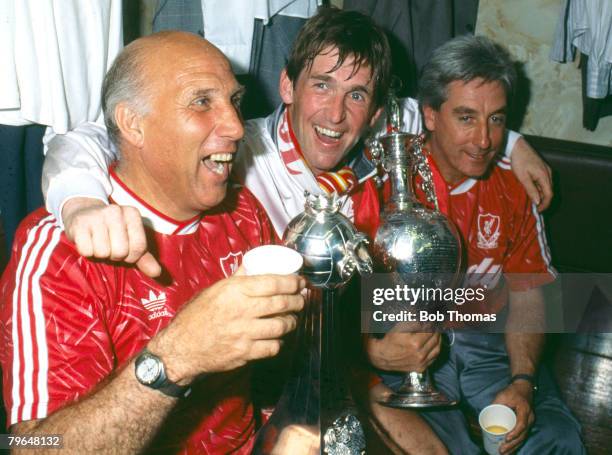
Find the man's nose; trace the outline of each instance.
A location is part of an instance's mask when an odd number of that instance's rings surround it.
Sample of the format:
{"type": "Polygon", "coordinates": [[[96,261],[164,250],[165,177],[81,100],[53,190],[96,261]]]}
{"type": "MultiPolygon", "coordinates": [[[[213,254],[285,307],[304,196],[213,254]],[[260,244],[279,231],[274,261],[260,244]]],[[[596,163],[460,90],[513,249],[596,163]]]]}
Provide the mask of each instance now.
{"type": "Polygon", "coordinates": [[[344,96],[338,95],[334,95],[330,100],[328,106],[328,120],[334,123],[339,123],[343,121],[345,117],[346,113],[345,102],[344,96]]]}
{"type": "Polygon", "coordinates": [[[239,141],[244,135],[244,128],[242,119],[240,113],[237,108],[232,105],[226,108],[223,113],[218,119],[218,131],[221,136],[232,141],[239,141]]]}
{"type": "Polygon", "coordinates": [[[481,149],[489,149],[491,145],[491,136],[490,138],[491,131],[487,122],[484,122],[478,126],[476,132],[475,131],[474,145],[478,146],[481,149]]]}

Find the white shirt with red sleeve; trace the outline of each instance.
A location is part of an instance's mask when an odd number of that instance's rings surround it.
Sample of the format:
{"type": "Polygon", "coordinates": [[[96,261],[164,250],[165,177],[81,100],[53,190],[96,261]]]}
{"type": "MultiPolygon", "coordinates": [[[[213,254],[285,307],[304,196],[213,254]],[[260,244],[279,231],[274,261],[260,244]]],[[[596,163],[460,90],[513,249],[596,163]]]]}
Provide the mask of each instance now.
{"type": "MultiPolygon", "coordinates": [[[[493,165],[489,174],[483,179],[468,178],[455,185],[450,185],[444,180],[433,159],[428,155],[440,211],[449,217],[460,231],[467,261],[464,268],[467,273],[466,283],[472,286],[487,285],[487,297],[477,309],[478,302],[470,303],[469,312],[498,313],[507,303],[508,291],[522,291],[541,286],[556,279],[556,272],[552,266],[550,252],[546,239],[543,219],[530,200],[523,187],[512,172],[509,159],[503,156],[493,165]]],[[[421,185],[422,179],[419,174],[416,179],[416,194],[419,200],[426,201],[421,185]]]]}
{"type": "MultiPolygon", "coordinates": [[[[147,277],[134,267],[89,260],[80,256],[61,231],[55,219],[41,208],[26,218],[17,232],[11,260],[2,278],[0,289],[0,359],[3,376],[3,392],[9,425],[32,419],[43,419],[55,411],[78,400],[136,355],[156,333],[169,324],[180,308],[201,290],[232,274],[240,264],[244,252],[258,245],[272,242],[273,230],[261,206],[245,188],[230,189],[222,206],[186,222],[178,222],[163,215],[133,194],[116,176],[112,175],[113,202],[137,207],[151,231],[152,251],[163,267],[162,277],[156,280],[147,277]]],[[[192,394],[169,416],[153,446],[191,453],[224,453],[250,450],[255,427],[250,396],[249,369],[244,368],[228,373],[214,374],[194,386],[192,394]]]]}

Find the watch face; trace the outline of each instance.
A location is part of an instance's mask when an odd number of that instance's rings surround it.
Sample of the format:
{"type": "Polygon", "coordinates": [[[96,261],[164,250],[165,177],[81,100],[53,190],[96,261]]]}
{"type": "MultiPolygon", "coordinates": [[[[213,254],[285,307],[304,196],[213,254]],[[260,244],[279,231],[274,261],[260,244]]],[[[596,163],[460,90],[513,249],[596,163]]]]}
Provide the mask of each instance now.
{"type": "Polygon", "coordinates": [[[157,380],[159,376],[161,371],[161,367],[160,362],[153,358],[147,356],[142,359],[138,364],[136,368],[136,375],[140,382],[148,385],[153,384],[157,380]]]}

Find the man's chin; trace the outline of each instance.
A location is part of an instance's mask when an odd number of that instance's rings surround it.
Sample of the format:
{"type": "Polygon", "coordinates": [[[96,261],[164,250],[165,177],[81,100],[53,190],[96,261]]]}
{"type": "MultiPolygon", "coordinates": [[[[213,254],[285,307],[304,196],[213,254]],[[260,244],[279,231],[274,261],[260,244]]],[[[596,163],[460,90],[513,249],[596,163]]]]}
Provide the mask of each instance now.
{"type": "Polygon", "coordinates": [[[483,168],[473,170],[472,172],[467,175],[468,178],[479,179],[486,179],[490,174],[493,168],[492,164],[490,162],[490,164],[483,168]]]}
{"type": "Polygon", "coordinates": [[[227,187],[225,184],[223,190],[219,189],[204,191],[199,199],[199,203],[200,211],[208,211],[213,209],[223,203],[227,195],[227,187]]]}
{"type": "Polygon", "coordinates": [[[309,163],[310,167],[316,175],[324,172],[328,172],[336,170],[340,167],[344,158],[344,154],[338,159],[327,159],[330,157],[326,157],[326,159],[318,160],[313,164],[309,163]]]}

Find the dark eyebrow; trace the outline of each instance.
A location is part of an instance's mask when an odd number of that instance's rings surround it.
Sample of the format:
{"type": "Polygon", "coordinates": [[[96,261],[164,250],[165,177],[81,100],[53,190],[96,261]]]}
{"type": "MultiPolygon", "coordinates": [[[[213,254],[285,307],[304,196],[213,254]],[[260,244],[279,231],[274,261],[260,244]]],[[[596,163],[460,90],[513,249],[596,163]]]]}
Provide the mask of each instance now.
{"type": "Polygon", "coordinates": [[[310,74],[309,78],[312,79],[319,80],[327,82],[328,81],[332,80],[334,79],[330,76],[325,74],[310,74]]]}
{"type": "MultiPolygon", "coordinates": [[[[474,109],[470,108],[466,106],[457,106],[451,111],[455,114],[477,114],[478,112],[474,109]]],[[[505,114],[507,109],[507,108],[504,104],[504,106],[491,113],[490,114],[490,115],[499,114],[505,114]]]]}
{"type": "Polygon", "coordinates": [[[456,114],[476,114],[477,112],[476,110],[465,106],[460,106],[453,108],[452,112],[456,114]]]}
{"type": "MultiPolygon", "coordinates": [[[[325,82],[333,81],[333,77],[323,74],[312,74],[308,77],[311,79],[318,80],[325,82]]],[[[350,91],[360,91],[366,94],[369,94],[369,91],[367,87],[362,85],[356,85],[352,87],[350,91]]]]}

